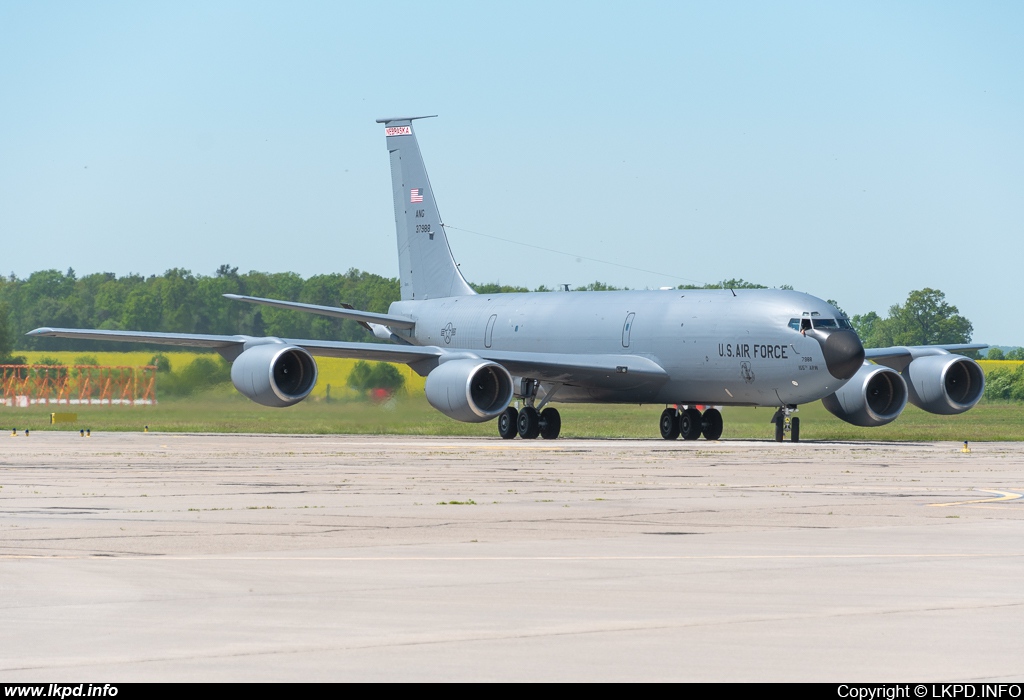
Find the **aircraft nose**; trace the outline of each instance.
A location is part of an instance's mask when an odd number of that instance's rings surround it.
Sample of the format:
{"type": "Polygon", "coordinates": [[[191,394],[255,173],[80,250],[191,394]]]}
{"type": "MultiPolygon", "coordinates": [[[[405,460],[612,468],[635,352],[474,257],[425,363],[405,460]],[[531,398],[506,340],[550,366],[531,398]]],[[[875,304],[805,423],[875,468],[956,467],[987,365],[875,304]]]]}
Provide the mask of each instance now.
{"type": "Polygon", "coordinates": [[[822,347],[825,362],[830,374],[837,379],[848,379],[854,375],[863,364],[865,356],[864,347],[855,331],[844,329],[816,329],[807,335],[813,335],[822,347]]]}

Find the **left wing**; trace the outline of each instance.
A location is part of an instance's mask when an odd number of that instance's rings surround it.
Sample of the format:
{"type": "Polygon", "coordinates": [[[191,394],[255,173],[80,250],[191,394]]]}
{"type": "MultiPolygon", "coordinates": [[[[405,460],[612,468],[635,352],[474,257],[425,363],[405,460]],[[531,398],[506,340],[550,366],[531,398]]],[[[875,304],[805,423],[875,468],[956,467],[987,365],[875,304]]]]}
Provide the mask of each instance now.
{"type": "Polygon", "coordinates": [[[133,342],[186,347],[206,348],[215,350],[228,360],[233,361],[247,346],[275,342],[302,347],[315,356],[351,358],[411,364],[422,360],[437,359],[442,353],[441,348],[404,345],[398,346],[370,343],[256,337],[244,335],[215,335],[86,329],[50,328],[44,327],[28,332],[28,336],[60,337],[107,341],[133,342]]]}
{"type": "Polygon", "coordinates": [[[453,359],[474,358],[489,360],[504,366],[510,373],[567,385],[589,386],[621,390],[646,385],[658,386],[669,380],[668,374],[657,362],[639,355],[538,353],[492,350],[448,350],[433,346],[393,345],[340,341],[255,337],[244,335],[210,335],[87,329],[45,328],[32,330],[26,335],[35,336],[146,343],[182,347],[195,347],[215,350],[231,362],[249,347],[271,343],[280,343],[300,347],[315,356],[359,359],[409,364],[417,373],[425,376],[440,363],[453,359]]]}
{"type": "Polygon", "coordinates": [[[30,331],[25,335],[32,336],[58,337],[108,341],[136,342],[188,347],[206,348],[220,350],[242,345],[253,337],[242,335],[222,335],[188,334],[87,329],[70,329],[42,327],[30,331]]]}

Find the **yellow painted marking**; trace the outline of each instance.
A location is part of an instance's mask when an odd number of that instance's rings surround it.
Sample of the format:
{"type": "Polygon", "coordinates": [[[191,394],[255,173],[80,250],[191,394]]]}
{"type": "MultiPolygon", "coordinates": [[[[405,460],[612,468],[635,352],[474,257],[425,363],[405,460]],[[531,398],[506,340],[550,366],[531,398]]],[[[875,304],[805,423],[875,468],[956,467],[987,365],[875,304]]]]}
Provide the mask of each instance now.
{"type": "Polygon", "coordinates": [[[935,503],[927,505],[934,507],[941,507],[976,504],[1012,501],[1024,498],[1024,494],[1017,493],[1013,492],[984,489],[976,489],[985,493],[999,494],[994,498],[990,498],[944,503],[935,503]]]}

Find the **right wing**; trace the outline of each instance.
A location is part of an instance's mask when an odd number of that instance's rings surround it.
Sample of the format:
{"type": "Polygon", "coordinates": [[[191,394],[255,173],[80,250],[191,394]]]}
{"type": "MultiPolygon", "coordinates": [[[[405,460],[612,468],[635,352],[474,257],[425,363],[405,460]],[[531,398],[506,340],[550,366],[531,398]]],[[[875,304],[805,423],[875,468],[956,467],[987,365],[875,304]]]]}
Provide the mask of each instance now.
{"type": "Polygon", "coordinates": [[[871,348],[865,349],[865,359],[895,369],[900,372],[904,371],[911,361],[919,357],[934,355],[941,355],[988,348],[988,344],[948,344],[944,345],[914,346],[899,346],[880,348],[871,348]]]}

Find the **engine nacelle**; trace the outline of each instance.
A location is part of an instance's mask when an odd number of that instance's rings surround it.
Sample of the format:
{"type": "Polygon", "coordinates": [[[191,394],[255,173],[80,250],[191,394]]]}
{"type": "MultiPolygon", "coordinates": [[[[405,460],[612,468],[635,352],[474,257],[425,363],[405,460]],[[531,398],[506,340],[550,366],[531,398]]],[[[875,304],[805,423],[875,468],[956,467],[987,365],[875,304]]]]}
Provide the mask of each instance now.
{"type": "Polygon", "coordinates": [[[483,422],[495,418],[503,412],[513,398],[513,383],[510,374],[503,366],[486,360],[465,358],[444,362],[427,374],[425,386],[426,397],[431,406],[453,419],[465,422],[483,422]]]}
{"type": "Polygon", "coordinates": [[[985,378],[982,369],[974,360],[959,355],[943,354],[915,358],[903,373],[908,385],[910,402],[921,409],[935,414],[950,415],[962,413],[973,407],[984,396],[985,378]]]}
{"type": "Polygon", "coordinates": [[[267,343],[251,347],[242,352],[234,361],[231,368],[231,379],[236,389],[248,398],[261,405],[273,407],[285,407],[293,405],[307,397],[315,385],[318,373],[316,364],[312,356],[303,348],[277,343],[267,343]]]}
{"type": "Polygon", "coordinates": [[[849,423],[864,427],[872,427],[884,425],[896,419],[905,408],[908,398],[907,384],[899,373],[892,369],[880,365],[864,364],[843,388],[822,399],[823,406],[835,416],[849,423]]]}

